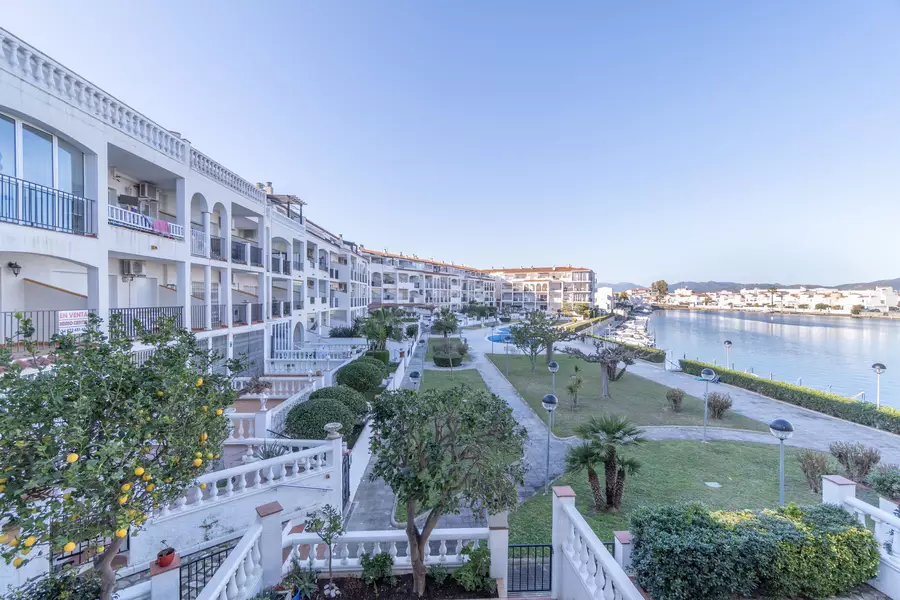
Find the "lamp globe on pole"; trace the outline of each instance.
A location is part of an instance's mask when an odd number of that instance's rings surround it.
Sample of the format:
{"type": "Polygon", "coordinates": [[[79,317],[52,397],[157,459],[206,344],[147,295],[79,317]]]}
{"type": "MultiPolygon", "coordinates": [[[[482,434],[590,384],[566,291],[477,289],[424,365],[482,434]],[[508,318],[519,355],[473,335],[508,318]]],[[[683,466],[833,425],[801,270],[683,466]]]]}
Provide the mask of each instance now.
{"type": "Polygon", "coordinates": [[[716,380],[716,374],[711,368],[704,368],[701,372],[701,377],[705,382],[704,407],[703,436],[703,442],[707,442],[708,407],[709,382],[716,380]]]}
{"type": "Polygon", "coordinates": [[[732,342],[729,340],[724,340],[724,344],[726,356],[725,366],[726,370],[731,368],[730,355],[730,350],[732,346],[732,342]]]}
{"type": "Polygon", "coordinates": [[[558,407],[558,398],[553,394],[547,394],[542,399],[542,406],[548,413],[548,427],[547,442],[546,465],[546,471],[545,494],[549,493],[550,473],[550,447],[553,411],[558,407]]]}
{"type": "Polygon", "coordinates": [[[558,372],[560,365],[555,361],[551,361],[548,365],[548,369],[552,376],[552,394],[556,395],[555,394],[555,373],[558,372]]]}
{"type": "Polygon", "coordinates": [[[794,430],[793,426],[787,419],[775,419],[769,426],[771,434],[779,440],[780,450],[780,494],[779,498],[780,506],[784,506],[785,502],[785,488],[784,465],[784,441],[792,437],[794,430]]]}
{"type": "Polygon", "coordinates": [[[886,366],[881,363],[876,363],[872,365],[872,370],[876,373],[876,377],[877,381],[876,386],[876,408],[880,407],[880,375],[886,371],[886,366]]]}

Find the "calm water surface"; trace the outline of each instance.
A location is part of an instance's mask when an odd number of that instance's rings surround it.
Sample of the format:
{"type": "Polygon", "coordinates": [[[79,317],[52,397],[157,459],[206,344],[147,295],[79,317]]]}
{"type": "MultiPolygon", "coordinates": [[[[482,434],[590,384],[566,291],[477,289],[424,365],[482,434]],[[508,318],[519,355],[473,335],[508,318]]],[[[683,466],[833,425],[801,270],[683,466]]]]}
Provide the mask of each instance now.
{"type": "Polygon", "coordinates": [[[900,408],[900,319],[857,319],[845,317],[773,315],[754,313],[673,311],[655,311],[650,319],[650,330],[656,334],[657,347],[672,352],[676,358],[684,357],[724,365],[726,360],[723,342],[727,339],[732,341],[730,360],[738,371],[751,370],[761,376],[794,383],[801,379],[803,385],[850,396],[865,390],[867,400],[874,403],[876,395],[876,377],[871,368],[872,363],[882,362],[888,369],[881,377],[881,403],[900,408]]]}

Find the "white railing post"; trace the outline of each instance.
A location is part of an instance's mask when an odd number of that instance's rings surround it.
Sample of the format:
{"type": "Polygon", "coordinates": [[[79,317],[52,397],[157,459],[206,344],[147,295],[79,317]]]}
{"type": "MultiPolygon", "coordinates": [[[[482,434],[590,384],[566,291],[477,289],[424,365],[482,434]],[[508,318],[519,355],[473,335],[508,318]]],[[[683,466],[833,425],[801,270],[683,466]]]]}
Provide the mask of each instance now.
{"type": "Polygon", "coordinates": [[[626,572],[631,568],[632,544],[632,537],[629,531],[613,531],[614,541],[614,557],[616,561],[626,572]]]}
{"type": "Polygon", "coordinates": [[[268,438],[269,423],[269,415],[271,411],[267,410],[262,410],[255,413],[254,418],[254,428],[256,437],[264,438],[268,438]]]}
{"type": "Polygon", "coordinates": [[[508,572],[509,535],[508,524],[508,511],[503,512],[488,516],[488,547],[490,554],[490,575],[497,581],[499,598],[506,597],[506,580],[508,572]]]}
{"type": "Polygon", "coordinates": [[[327,433],[326,439],[331,445],[331,459],[333,468],[332,477],[332,498],[329,503],[333,506],[341,510],[343,506],[343,440],[341,435],[337,430],[332,431],[326,427],[327,433]]]}
{"type": "Polygon", "coordinates": [[[257,507],[256,511],[262,526],[262,530],[259,541],[262,570],[262,588],[274,586],[281,582],[283,558],[282,549],[282,535],[281,514],[283,509],[280,503],[276,501],[257,507]]]}
{"type": "Polygon", "coordinates": [[[842,476],[836,475],[825,475],[822,479],[822,502],[826,504],[834,504],[846,509],[845,502],[848,498],[856,498],[856,483],[842,476]]]}
{"type": "Polygon", "coordinates": [[[176,555],[172,563],[165,567],[160,567],[155,560],[150,564],[151,590],[150,600],[167,600],[180,597],[180,567],[181,565],[180,556],[176,555]]]}
{"type": "MultiPolygon", "coordinates": [[[[563,506],[569,504],[574,505],[576,493],[568,486],[554,486],[552,489],[553,493],[552,504],[552,572],[562,574],[562,562],[564,555],[563,545],[567,536],[568,522],[567,516],[563,510],[563,506]]],[[[558,598],[560,576],[552,578],[551,587],[551,598],[558,598]]]]}

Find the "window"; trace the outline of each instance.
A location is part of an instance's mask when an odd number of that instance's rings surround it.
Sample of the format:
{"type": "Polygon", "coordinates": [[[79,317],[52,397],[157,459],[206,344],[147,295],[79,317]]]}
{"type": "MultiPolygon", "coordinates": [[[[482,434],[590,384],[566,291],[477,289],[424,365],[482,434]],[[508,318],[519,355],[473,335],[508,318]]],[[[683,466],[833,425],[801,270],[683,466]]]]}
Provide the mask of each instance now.
{"type": "Polygon", "coordinates": [[[59,138],[58,143],[58,184],[60,190],[82,197],[84,196],[84,156],[82,152],[70,144],[59,138]]]}
{"type": "Polygon", "coordinates": [[[23,157],[23,178],[28,181],[48,187],[53,187],[53,171],[52,136],[27,125],[23,125],[22,135],[23,157]]]}
{"type": "Polygon", "coordinates": [[[15,123],[13,120],[0,115],[0,174],[15,176],[16,157],[15,150],[15,123]]]}

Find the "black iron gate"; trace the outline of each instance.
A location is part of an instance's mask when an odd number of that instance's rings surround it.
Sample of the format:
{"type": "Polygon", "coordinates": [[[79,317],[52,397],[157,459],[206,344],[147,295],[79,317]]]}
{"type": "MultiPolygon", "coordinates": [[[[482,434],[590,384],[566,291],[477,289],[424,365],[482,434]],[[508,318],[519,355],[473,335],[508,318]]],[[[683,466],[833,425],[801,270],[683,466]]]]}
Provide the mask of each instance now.
{"type": "Polygon", "coordinates": [[[343,456],[342,465],[342,503],[344,510],[346,510],[350,495],[350,475],[351,459],[349,453],[345,453],[343,456]]]}
{"type": "Polygon", "coordinates": [[[551,590],[552,578],[552,544],[513,544],[508,546],[508,567],[507,592],[543,592],[551,590]]]}

